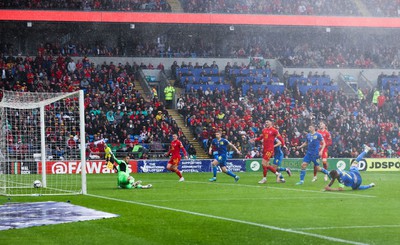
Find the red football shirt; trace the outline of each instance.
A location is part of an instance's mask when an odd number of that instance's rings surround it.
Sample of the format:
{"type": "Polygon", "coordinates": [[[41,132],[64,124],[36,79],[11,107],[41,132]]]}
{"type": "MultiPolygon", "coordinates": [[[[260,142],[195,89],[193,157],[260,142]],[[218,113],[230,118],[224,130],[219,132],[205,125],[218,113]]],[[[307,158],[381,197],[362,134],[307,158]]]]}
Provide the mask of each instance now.
{"type": "MultiPolygon", "coordinates": [[[[326,145],[323,151],[323,152],[327,152],[328,150],[328,148],[331,144],[332,146],[332,141],[331,134],[326,130],[318,130],[317,132],[321,134],[324,140],[326,145]]],[[[321,144],[322,146],[322,141],[321,144]]]]}
{"type": "Polygon", "coordinates": [[[186,157],[187,153],[180,140],[175,140],[171,142],[170,149],[167,154],[172,154],[172,157],[176,157],[180,156],[180,150],[182,149],[183,152],[186,157]]]}
{"type": "Polygon", "coordinates": [[[274,127],[270,127],[268,128],[264,128],[262,131],[262,135],[255,139],[257,141],[263,140],[263,150],[264,152],[269,151],[274,151],[274,142],[275,138],[279,135],[279,132],[274,127]]]}

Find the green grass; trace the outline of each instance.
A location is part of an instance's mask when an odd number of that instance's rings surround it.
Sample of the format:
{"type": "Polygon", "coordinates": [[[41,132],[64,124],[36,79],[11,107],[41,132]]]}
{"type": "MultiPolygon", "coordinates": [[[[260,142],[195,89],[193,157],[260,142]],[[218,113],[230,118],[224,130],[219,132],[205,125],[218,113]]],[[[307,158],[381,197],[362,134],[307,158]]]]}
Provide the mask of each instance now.
{"type": "Polygon", "coordinates": [[[0,205],[6,202],[69,201],[73,204],[121,215],[116,218],[98,220],[3,231],[0,231],[0,244],[163,244],[344,244],[395,244],[399,243],[400,225],[400,190],[399,174],[395,172],[368,172],[362,173],[364,183],[376,182],[376,187],[365,191],[346,191],[338,193],[321,191],[325,185],[320,174],[317,182],[311,184],[311,172],[306,175],[306,183],[302,186],[294,186],[298,179],[298,172],[288,179],[286,184],[274,183],[271,173],[269,183],[262,185],[257,184],[261,173],[240,173],[241,180],[235,184],[232,177],[219,173],[217,183],[208,183],[211,173],[185,173],[186,182],[178,183],[176,174],[136,174],[134,178],[143,180],[143,184],[152,183],[154,188],[146,190],[123,190],[114,188],[116,183],[116,175],[87,175],[89,195],[67,196],[12,197],[0,196],[0,205]]]}

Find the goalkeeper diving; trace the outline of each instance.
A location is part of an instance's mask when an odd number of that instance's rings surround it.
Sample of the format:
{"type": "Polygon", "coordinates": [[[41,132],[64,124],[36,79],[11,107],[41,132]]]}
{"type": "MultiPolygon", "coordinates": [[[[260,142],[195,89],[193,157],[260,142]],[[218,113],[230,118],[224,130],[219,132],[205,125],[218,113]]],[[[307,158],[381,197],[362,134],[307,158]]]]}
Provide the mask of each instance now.
{"type": "Polygon", "coordinates": [[[109,148],[110,147],[106,146],[105,153],[105,155],[110,154],[109,159],[110,160],[107,165],[107,166],[110,170],[114,168],[117,170],[118,177],[117,180],[117,185],[119,188],[126,189],[135,189],[133,188],[142,189],[148,189],[152,187],[152,184],[142,185],[140,180],[136,181],[134,177],[130,176],[130,170],[128,166],[129,161],[130,159],[129,155],[127,155],[121,160],[117,159],[109,148]],[[111,163],[112,158],[117,165],[117,166],[111,163]],[[109,150],[106,149],[108,148],[109,150]]]}

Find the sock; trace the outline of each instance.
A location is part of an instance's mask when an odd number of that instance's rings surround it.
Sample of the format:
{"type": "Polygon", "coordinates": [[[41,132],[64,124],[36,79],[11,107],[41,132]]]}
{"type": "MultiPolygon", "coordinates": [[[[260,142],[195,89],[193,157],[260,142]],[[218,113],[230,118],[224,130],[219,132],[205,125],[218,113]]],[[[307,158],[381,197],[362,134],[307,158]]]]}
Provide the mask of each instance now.
{"type": "Polygon", "coordinates": [[[301,170],[300,173],[300,181],[303,181],[303,183],[305,178],[306,172],[306,170],[301,170]]]}
{"type": "Polygon", "coordinates": [[[278,171],[281,172],[282,171],[286,171],[287,169],[283,167],[278,167],[278,171]]]}
{"type": "Polygon", "coordinates": [[[274,167],[270,166],[268,166],[267,169],[274,173],[275,175],[276,173],[276,171],[274,167]]]}
{"type": "Polygon", "coordinates": [[[279,174],[279,178],[282,179],[283,179],[283,175],[281,174],[279,174]]]}
{"type": "Polygon", "coordinates": [[[266,178],[268,169],[266,166],[263,166],[263,177],[266,178]]]}
{"type": "Polygon", "coordinates": [[[357,162],[360,162],[364,157],[367,153],[368,152],[363,151],[361,154],[360,153],[356,159],[357,162]]]}
{"type": "Polygon", "coordinates": [[[237,176],[230,170],[229,170],[225,173],[228,175],[234,178],[237,176]]]}
{"type": "Polygon", "coordinates": [[[317,174],[317,167],[315,165],[313,170],[314,172],[314,178],[317,174]]]}
{"type": "Polygon", "coordinates": [[[327,170],[323,168],[321,168],[321,172],[328,175],[329,174],[328,170],[327,170]]]}
{"type": "Polygon", "coordinates": [[[371,186],[369,185],[361,185],[363,186],[359,186],[358,190],[365,190],[371,188],[371,186]]]}
{"type": "Polygon", "coordinates": [[[216,178],[217,172],[217,166],[213,166],[213,177],[216,178]]]}
{"type": "Polygon", "coordinates": [[[182,176],[181,172],[180,172],[177,168],[175,172],[179,177],[180,179],[182,176]]]}

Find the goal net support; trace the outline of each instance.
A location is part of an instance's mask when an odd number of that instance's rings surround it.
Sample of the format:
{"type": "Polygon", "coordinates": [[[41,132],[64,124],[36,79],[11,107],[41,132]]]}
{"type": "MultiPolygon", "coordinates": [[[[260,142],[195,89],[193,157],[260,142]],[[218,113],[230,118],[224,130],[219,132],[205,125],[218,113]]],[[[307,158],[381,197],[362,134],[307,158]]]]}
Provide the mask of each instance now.
{"type": "Polygon", "coordinates": [[[84,109],[84,95],[83,90],[70,93],[35,93],[8,91],[4,91],[0,106],[0,195],[13,196],[40,195],[55,195],[86,194],[86,155],[84,109]],[[40,180],[39,185],[33,185],[39,182],[35,180],[40,180]]]}

